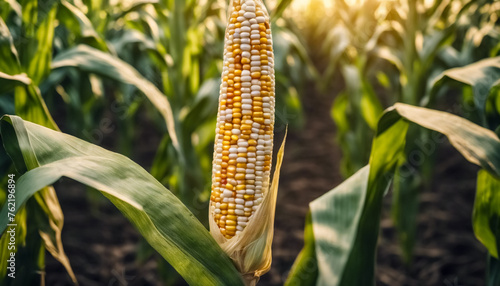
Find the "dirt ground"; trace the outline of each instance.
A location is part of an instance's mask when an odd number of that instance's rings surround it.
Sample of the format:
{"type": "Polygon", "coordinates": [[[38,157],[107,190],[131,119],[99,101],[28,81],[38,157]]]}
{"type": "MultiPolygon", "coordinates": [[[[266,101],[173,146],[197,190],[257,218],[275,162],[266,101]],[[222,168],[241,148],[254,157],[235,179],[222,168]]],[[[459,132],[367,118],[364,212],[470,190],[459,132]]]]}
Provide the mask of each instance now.
{"type": "MultiPolygon", "coordinates": [[[[474,237],[471,224],[471,216],[474,197],[476,168],[467,162],[449,146],[443,146],[439,153],[435,180],[431,187],[421,191],[418,224],[418,235],[413,264],[407,268],[402,261],[395,231],[389,216],[391,197],[390,193],[385,199],[377,263],[377,285],[443,285],[447,286],[484,285],[486,251],[474,237]]],[[[340,151],[335,142],[335,127],[329,115],[331,105],[324,103],[332,100],[312,93],[304,105],[306,124],[304,131],[290,131],[287,142],[285,159],[283,164],[277,210],[273,251],[273,263],[271,271],[262,277],[259,285],[282,285],[303,243],[303,231],[305,215],[308,209],[308,203],[339,184],[342,180],[339,170],[340,151]]],[[[99,201],[98,207],[90,203],[86,188],[68,180],[63,180],[56,187],[65,217],[65,226],[63,230],[63,242],[68,256],[81,285],[162,285],[157,270],[157,260],[151,258],[141,265],[136,261],[140,235],[112,204],[104,200],[92,198],[99,201]]],[[[47,253],[46,286],[71,285],[63,267],[47,253]]],[[[153,137],[144,149],[142,166],[150,166],[158,141],[153,137]]]]}

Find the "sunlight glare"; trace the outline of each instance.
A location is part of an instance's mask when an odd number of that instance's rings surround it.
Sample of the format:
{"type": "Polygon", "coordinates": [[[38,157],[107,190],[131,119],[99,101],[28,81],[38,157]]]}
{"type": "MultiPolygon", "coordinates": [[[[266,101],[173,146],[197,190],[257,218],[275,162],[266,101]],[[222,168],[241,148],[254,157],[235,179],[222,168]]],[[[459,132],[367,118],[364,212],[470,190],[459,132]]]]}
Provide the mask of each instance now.
{"type": "MultiPolygon", "coordinates": [[[[291,4],[291,7],[295,10],[302,10],[306,9],[312,4],[322,4],[325,9],[329,9],[333,7],[335,4],[334,5],[335,0],[293,0],[291,4]]],[[[344,0],[348,6],[354,6],[361,5],[367,0],[344,0]]],[[[427,0],[430,1],[434,1],[432,0],[427,0]]]]}
{"type": "MultiPolygon", "coordinates": [[[[295,10],[300,10],[307,9],[309,5],[313,2],[317,1],[318,2],[322,2],[325,8],[331,8],[333,5],[333,1],[331,0],[294,0],[291,5],[294,9],[295,10]]],[[[355,1],[357,0],[353,0],[355,1]]]]}

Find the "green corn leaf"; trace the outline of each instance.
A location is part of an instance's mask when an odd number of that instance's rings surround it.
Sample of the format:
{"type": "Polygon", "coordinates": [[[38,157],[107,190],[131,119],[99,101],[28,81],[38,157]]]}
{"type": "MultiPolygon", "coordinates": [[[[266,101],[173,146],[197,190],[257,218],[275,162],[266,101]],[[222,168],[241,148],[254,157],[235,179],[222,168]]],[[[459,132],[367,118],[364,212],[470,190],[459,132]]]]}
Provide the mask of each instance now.
{"type": "MultiPolygon", "coordinates": [[[[317,285],[374,285],[374,266],[382,200],[394,176],[396,166],[404,162],[403,154],[408,127],[410,122],[445,135],[453,146],[470,162],[480,166],[483,170],[478,181],[478,196],[497,196],[496,200],[490,200],[486,203],[478,206],[482,200],[476,199],[475,218],[475,233],[479,240],[485,244],[491,255],[496,256],[500,230],[497,224],[492,224],[498,217],[498,179],[500,175],[500,141],[494,132],[474,124],[463,118],[443,112],[398,103],[386,111],[379,121],[377,133],[373,143],[369,167],[363,168],[342,184],[310,204],[315,242],[315,253],[318,263],[317,285]],[[484,182],[483,176],[487,176],[492,181],[484,182]]],[[[430,144],[438,144],[441,139],[432,137],[430,144]]],[[[290,278],[296,279],[297,275],[290,278]]]]}
{"type": "Polygon", "coordinates": [[[485,116],[486,103],[491,89],[496,86],[500,86],[500,56],[479,61],[469,65],[462,67],[450,69],[445,71],[434,80],[433,84],[433,88],[431,92],[431,96],[435,93],[439,87],[441,82],[446,78],[450,78],[457,81],[472,87],[474,95],[474,103],[479,110],[481,115],[485,116]]]}
{"type": "Polygon", "coordinates": [[[55,57],[52,63],[52,69],[71,67],[75,67],[86,72],[96,74],[105,77],[113,79],[126,84],[131,84],[144,93],[162,115],[165,120],[168,132],[175,147],[179,149],[178,139],[176,133],[174,120],[170,104],[167,98],[155,85],[145,78],[134,68],[125,62],[116,57],[93,48],[84,45],[80,45],[76,47],[65,51],[55,57]]]}
{"type": "Polygon", "coordinates": [[[310,212],[306,218],[306,223],[304,233],[304,247],[299,254],[296,259],[291,269],[287,279],[284,286],[301,285],[314,285],[316,281],[318,274],[318,263],[316,257],[315,246],[315,242],[312,221],[310,212]]]}
{"type": "Polygon", "coordinates": [[[388,47],[382,46],[383,47],[378,47],[376,48],[372,51],[374,55],[378,57],[387,61],[396,67],[401,74],[406,76],[407,72],[405,68],[403,63],[400,58],[399,51],[392,49],[388,47]]]}
{"type": "Polygon", "coordinates": [[[35,34],[35,29],[38,22],[38,1],[32,0],[22,0],[18,2],[21,4],[22,10],[22,22],[24,26],[25,32],[27,37],[33,37],[35,34]]]}
{"type": "Polygon", "coordinates": [[[205,122],[211,118],[216,117],[216,111],[218,107],[218,98],[220,86],[220,78],[215,78],[206,80],[200,88],[197,94],[189,112],[186,116],[184,120],[184,125],[187,130],[185,131],[188,135],[192,133],[205,122]]]}
{"type": "MultiPolygon", "coordinates": [[[[36,221],[31,228],[37,228],[35,233],[40,235],[46,249],[52,254],[54,258],[61,262],[68,272],[72,280],[76,283],[76,278],[73,272],[67,257],[62,246],[61,235],[64,220],[61,209],[54,190],[52,186],[46,186],[38,193],[34,195],[37,203],[32,205],[28,217],[35,217],[36,221]]],[[[30,119],[43,125],[55,130],[59,130],[57,125],[53,120],[45,104],[38,88],[32,84],[28,85],[20,85],[15,88],[15,108],[16,112],[25,118],[30,119]]],[[[26,171],[38,167],[38,164],[34,155],[28,152],[21,157],[17,158],[18,166],[18,170],[26,171]]],[[[21,250],[27,255],[31,256],[36,255],[40,251],[36,245],[29,245],[31,248],[21,250]]],[[[44,266],[42,262],[37,269],[42,269],[44,266]]],[[[26,267],[37,266],[34,264],[26,264],[26,267]]],[[[26,216],[24,216],[24,226],[26,223],[26,216]]],[[[32,269],[27,271],[34,271],[32,269]]]]}
{"type": "Polygon", "coordinates": [[[0,16],[0,58],[2,59],[0,62],[0,70],[4,73],[12,75],[21,73],[20,63],[18,53],[14,45],[14,41],[10,31],[4,20],[0,16]]]}
{"type": "Polygon", "coordinates": [[[395,174],[395,179],[393,183],[393,196],[391,212],[392,221],[397,232],[397,236],[401,246],[403,262],[410,267],[413,257],[413,252],[415,243],[417,227],[417,221],[419,202],[418,194],[421,187],[422,187],[420,175],[416,174],[408,177],[403,176],[407,170],[411,170],[412,166],[405,164],[398,167],[395,174]]]}
{"type": "MultiPolygon", "coordinates": [[[[63,176],[73,179],[101,191],[136,227],[146,239],[186,280],[191,285],[242,285],[241,277],[231,262],[203,226],[183,204],[169,191],[142,168],[126,157],[109,151],[76,138],[23,120],[16,116],[4,116],[1,123],[1,133],[5,148],[17,167],[21,169],[26,159],[41,166],[29,171],[18,179],[16,187],[16,210],[40,189],[55,182],[63,176]]],[[[0,214],[0,228],[3,233],[8,224],[5,205],[0,214]]]]}
{"type": "Polygon", "coordinates": [[[423,45],[422,50],[419,50],[418,52],[421,59],[424,62],[430,63],[434,58],[439,51],[444,48],[449,41],[451,40],[454,35],[454,31],[456,30],[456,26],[453,25],[443,30],[439,31],[435,31],[427,36],[423,36],[423,45]]]}
{"type": "Polygon", "coordinates": [[[500,246],[500,197],[498,193],[500,189],[500,180],[482,169],[478,174],[476,196],[474,205],[473,220],[473,226],[476,236],[488,249],[492,256],[498,259],[499,257],[498,249],[500,246]]]}
{"type": "Polygon", "coordinates": [[[377,125],[378,120],[383,112],[383,108],[381,103],[374,90],[372,85],[366,80],[362,80],[362,94],[360,104],[361,112],[364,119],[371,129],[375,130],[377,125]]]}
{"type": "Polygon", "coordinates": [[[22,17],[22,8],[20,4],[20,3],[15,0],[7,0],[2,3],[1,2],[0,7],[2,7],[2,11],[0,11],[0,18],[6,19],[11,12],[14,12],[18,17],[22,17]]]}
{"type": "MultiPolygon", "coordinates": [[[[363,204],[366,199],[366,191],[370,167],[366,166],[352,176],[342,184],[310,204],[312,216],[316,254],[317,256],[319,277],[318,275],[317,285],[339,285],[343,277],[339,274],[349,271],[344,267],[346,267],[350,254],[353,250],[353,238],[356,237],[357,225],[351,222],[360,220],[363,208],[363,204]]],[[[350,284],[353,285],[370,285],[368,284],[350,284]]]]}
{"type": "MultiPolygon", "coordinates": [[[[16,214],[14,223],[17,224],[15,236],[15,245],[16,249],[15,251],[17,256],[17,250],[19,250],[20,246],[26,244],[26,234],[27,230],[26,219],[27,211],[26,213],[26,208],[21,208],[17,214],[16,214]]],[[[0,261],[0,282],[6,282],[4,281],[11,278],[6,277],[8,264],[7,260],[10,255],[11,249],[9,249],[9,236],[3,234],[0,238],[0,245],[1,249],[0,252],[0,257],[3,257],[0,261]]],[[[8,193],[6,189],[2,189],[2,195],[6,196],[8,193]]]]}
{"type": "Polygon", "coordinates": [[[24,73],[19,74],[11,75],[1,72],[0,73],[0,94],[11,91],[15,86],[20,85],[30,85],[32,82],[30,78],[24,73]]]}
{"type": "MultiPolygon", "coordinates": [[[[46,248],[67,270],[72,280],[76,283],[76,278],[71,267],[69,260],[66,255],[62,246],[61,236],[64,220],[62,212],[53,186],[47,186],[34,196],[38,204],[33,204],[31,210],[35,213],[30,213],[29,217],[36,217],[37,219],[35,224],[46,248]]],[[[15,89],[15,105],[16,113],[22,116],[26,119],[40,124],[54,130],[60,130],[52,118],[37,86],[30,84],[31,85],[17,86],[15,89]]],[[[33,153],[26,151],[21,158],[17,159],[17,170],[23,172],[39,167],[36,157],[33,153]]],[[[34,245],[30,250],[25,251],[31,255],[38,251],[34,245]]]]}
{"type": "MultiPolygon", "coordinates": [[[[159,61],[162,65],[166,66],[167,64],[161,53],[160,53],[155,45],[155,42],[144,34],[136,30],[128,30],[124,31],[123,35],[117,39],[112,40],[109,44],[113,45],[113,49],[120,55],[131,52],[127,50],[133,45],[139,45],[141,49],[147,51],[159,61]]],[[[131,54],[130,56],[136,56],[131,54]]]]}
{"type": "Polygon", "coordinates": [[[24,119],[35,122],[42,125],[55,130],[59,130],[57,125],[53,119],[45,103],[38,87],[32,84],[31,85],[19,86],[15,86],[15,105],[16,113],[24,118],[24,119]]]}
{"type": "Polygon", "coordinates": [[[50,62],[52,58],[52,45],[54,37],[56,23],[57,5],[53,5],[53,7],[49,10],[44,19],[36,31],[35,37],[31,40],[37,45],[28,44],[31,46],[27,49],[34,48],[34,51],[30,50],[33,54],[31,55],[29,63],[27,67],[27,73],[36,85],[40,83],[44,77],[46,77],[50,71],[50,62]]]}
{"type": "Polygon", "coordinates": [[[32,83],[31,79],[24,73],[19,74],[11,75],[1,72],[0,73],[0,80],[5,81],[10,81],[20,83],[26,85],[28,85],[32,83]]]}
{"type": "Polygon", "coordinates": [[[273,22],[280,18],[285,9],[291,4],[292,0],[280,0],[277,5],[273,11],[272,16],[271,14],[271,19],[273,22]]]}
{"type": "MultiPolygon", "coordinates": [[[[23,6],[23,16],[26,35],[26,44],[20,47],[21,55],[24,64],[23,68],[30,76],[20,72],[10,77],[2,76],[2,83],[7,80],[11,83],[3,85],[2,89],[14,87],[15,105],[15,112],[24,118],[53,129],[59,130],[48,109],[37,85],[50,72],[50,63],[52,56],[52,45],[56,23],[57,5],[50,1],[45,2],[38,8],[36,1],[24,1],[23,6]],[[37,24],[37,17],[42,20],[37,24]],[[43,15],[37,12],[43,10],[43,15]]],[[[24,253],[30,261],[25,266],[28,273],[43,269],[44,265],[44,259],[38,259],[40,253],[44,254],[44,249],[48,250],[67,270],[72,279],[76,284],[76,279],[71,268],[69,261],[63,250],[61,240],[61,233],[63,225],[63,216],[54,190],[51,186],[47,186],[37,193],[27,216],[19,227],[19,231],[26,231],[26,219],[35,217],[37,221],[27,225],[28,231],[32,232],[31,236],[40,235],[41,239],[32,238],[33,241],[20,248],[19,252],[24,253]]],[[[4,47],[9,43],[11,53],[6,64],[10,65],[7,72],[17,71],[21,70],[17,52],[14,47],[12,38],[7,30],[1,32],[7,36],[1,51],[5,51],[4,47]]],[[[28,160],[24,168],[28,170],[37,167],[36,161],[28,160]]]]}
{"type": "Polygon", "coordinates": [[[346,52],[346,50],[349,46],[351,44],[348,31],[344,26],[338,26],[334,28],[327,34],[326,38],[322,44],[320,52],[323,54],[328,54],[329,61],[326,69],[323,74],[323,80],[321,80],[321,89],[326,90],[331,79],[334,75],[338,68],[342,57],[346,52]]]}
{"type": "Polygon", "coordinates": [[[141,9],[145,6],[151,4],[158,4],[160,0],[139,0],[131,3],[129,3],[125,5],[122,6],[124,6],[118,14],[114,15],[113,16],[114,19],[118,19],[124,17],[125,15],[134,11],[137,11],[141,9]]]}
{"type": "Polygon", "coordinates": [[[64,0],[60,2],[62,4],[58,15],[58,19],[64,24],[64,26],[71,30],[73,34],[83,38],[83,39],[87,44],[105,51],[108,50],[106,43],[102,38],[96,31],[92,23],[87,17],[84,12],[74,5],[64,0]]]}
{"type": "Polygon", "coordinates": [[[463,118],[444,112],[410,106],[398,103],[394,107],[394,111],[390,112],[396,112],[402,117],[423,127],[443,134],[447,136],[453,146],[469,161],[483,168],[490,173],[500,178],[500,141],[494,132],[479,126],[463,118]]]}

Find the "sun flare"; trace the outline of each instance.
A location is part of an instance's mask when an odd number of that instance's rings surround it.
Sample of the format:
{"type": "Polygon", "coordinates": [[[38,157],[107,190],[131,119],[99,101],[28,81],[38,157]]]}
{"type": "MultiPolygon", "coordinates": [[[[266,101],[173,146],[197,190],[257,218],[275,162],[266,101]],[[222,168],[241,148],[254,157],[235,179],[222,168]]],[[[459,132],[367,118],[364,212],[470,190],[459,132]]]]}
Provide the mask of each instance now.
{"type": "MultiPolygon", "coordinates": [[[[334,6],[334,0],[293,0],[291,6],[295,9],[305,9],[310,5],[321,4],[326,8],[330,8],[334,6]]],[[[346,3],[350,6],[358,5],[362,4],[365,0],[345,0],[346,3]]]]}
{"type": "Polygon", "coordinates": [[[305,9],[310,5],[315,2],[318,2],[322,4],[326,7],[330,7],[333,6],[333,1],[331,0],[296,0],[291,2],[293,3],[291,4],[293,8],[298,10],[301,9],[305,9]]]}

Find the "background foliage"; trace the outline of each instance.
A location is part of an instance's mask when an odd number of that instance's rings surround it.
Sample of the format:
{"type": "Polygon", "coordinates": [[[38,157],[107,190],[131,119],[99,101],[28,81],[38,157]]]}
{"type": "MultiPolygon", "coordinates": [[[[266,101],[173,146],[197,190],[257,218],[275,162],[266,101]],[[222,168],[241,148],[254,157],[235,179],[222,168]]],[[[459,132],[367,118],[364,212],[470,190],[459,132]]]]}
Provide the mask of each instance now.
{"type": "MultiPolygon", "coordinates": [[[[92,189],[100,190],[130,219],[145,238],[141,243],[140,257],[157,256],[163,281],[168,284],[180,281],[177,272],[190,284],[198,283],[185,269],[185,261],[193,262],[207,283],[229,279],[240,282],[232,267],[214,246],[210,256],[199,255],[199,251],[177,259],[168,255],[169,246],[202,232],[206,246],[213,244],[206,232],[213,143],[221,68],[227,1],[217,0],[192,1],[174,0],[115,1],[111,0],[64,0],[59,1],[11,0],[0,2],[0,113],[20,116],[3,118],[0,154],[1,202],[6,200],[7,173],[22,175],[19,188],[27,203],[18,205],[16,240],[19,258],[25,266],[19,269],[17,285],[38,284],[45,265],[45,249],[62,264],[72,280],[76,280],[61,240],[64,216],[52,184],[77,162],[88,169],[85,174],[94,180],[73,178],[89,186],[87,201],[98,206],[103,200],[92,189]],[[143,216],[162,213],[153,209],[170,203],[189,216],[190,234],[183,235],[153,217],[153,226],[144,222],[143,216]],[[151,149],[154,159],[142,169],[120,155],[102,150],[101,145],[139,162],[137,143],[149,136],[159,138],[151,149]],[[69,161],[60,154],[74,144],[84,146],[82,161],[69,161]],[[118,182],[126,172],[143,174],[128,185],[118,182]],[[138,192],[151,183],[158,194],[144,199],[138,192]],[[101,152],[107,161],[92,171],[93,157],[101,152]],[[117,198],[117,194],[134,185],[129,199],[117,198]],[[225,272],[219,276],[209,262],[213,258],[225,272]],[[150,233],[156,224],[159,234],[150,233]]],[[[335,139],[341,151],[340,169],[345,182],[311,203],[304,234],[305,247],[297,258],[287,281],[288,285],[335,284],[341,285],[372,284],[374,279],[376,249],[383,196],[392,194],[391,214],[404,261],[411,269],[419,212],[420,193],[435,181],[437,133],[443,133],[467,160],[481,167],[478,175],[472,220],[476,237],[488,251],[488,284],[500,284],[498,254],[500,226],[498,216],[500,104],[500,4],[488,0],[402,1],[343,0],[265,1],[272,15],[276,73],[276,132],[283,132],[286,125],[298,134],[305,131],[306,119],[304,110],[315,104],[328,105],[335,128],[335,139]],[[435,146],[428,152],[422,152],[422,146],[435,146]]],[[[6,259],[1,259],[0,274],[6,282],[6,259]]],[[[2,258],[8,242],[5,233],[0,240],[2,258]]]]}

